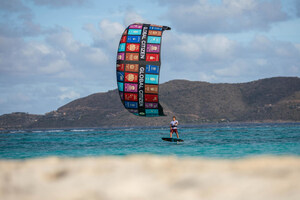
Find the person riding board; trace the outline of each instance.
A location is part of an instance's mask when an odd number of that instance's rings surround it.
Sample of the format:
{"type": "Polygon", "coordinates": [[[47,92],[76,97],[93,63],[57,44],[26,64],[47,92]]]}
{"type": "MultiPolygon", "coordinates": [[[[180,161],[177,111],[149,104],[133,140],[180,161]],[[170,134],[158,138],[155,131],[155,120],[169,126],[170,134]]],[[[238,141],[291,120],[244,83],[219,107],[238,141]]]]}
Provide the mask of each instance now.
{"type": "Polygon", "coordinates": [[[178,121],[177,121],[175,116],[173,116],[173,119],[170,124],[170,137],[171,139],[174,132],[175,132],[177,136],[178,139],[179,137],[177,128],[178,124],[178,121]]]}

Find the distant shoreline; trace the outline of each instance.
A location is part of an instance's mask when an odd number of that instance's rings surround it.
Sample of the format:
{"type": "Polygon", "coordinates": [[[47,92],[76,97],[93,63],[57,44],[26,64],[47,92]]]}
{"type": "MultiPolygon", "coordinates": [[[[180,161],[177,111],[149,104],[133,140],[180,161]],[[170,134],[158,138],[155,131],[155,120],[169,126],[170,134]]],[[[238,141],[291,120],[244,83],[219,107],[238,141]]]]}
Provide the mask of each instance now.
{"type": "MultiPolygon", "coordinates": [[[[24,128],[14,129],[16,128],[8,129],[1,129],[0,127],[0,134],[3,133],[15,131],[26,131],[30,132],[34,131],[53,130],[77,130],[84,129],[82,130],[96,129],[94,130],[101,129],[120,129],[133,128],[131,129],[152,128],[154,129],[159,128],[164,128],[169,129],[168,123],[164,126],[118,126],[113,126],[93,127],[67,127],[41,128],[24,128]]],[[[235,125],[233,126],[244,125],[268,125],[285,124],[300,125],[300,121],[268,121],[264,122],[258,121],[250,122],[226,122],[212,123],[192,124],[183,124],[179,125],[179,128],[187,128],[207,126],[211,127],[218,126],[235,125]]]]}

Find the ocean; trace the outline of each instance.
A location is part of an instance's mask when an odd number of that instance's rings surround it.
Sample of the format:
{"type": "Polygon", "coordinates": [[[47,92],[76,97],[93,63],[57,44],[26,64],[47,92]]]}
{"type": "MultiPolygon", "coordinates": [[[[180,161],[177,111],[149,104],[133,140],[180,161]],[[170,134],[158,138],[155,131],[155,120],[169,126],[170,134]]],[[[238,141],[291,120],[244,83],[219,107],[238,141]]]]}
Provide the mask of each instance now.
{"type": "Polygon", "coordinates": [[[213,124],[193,126],[183,126],[179,127],[179,137],[185,141],[181,143],[167,142],[160,139],[163,137],[169,137],[169,128],[165,127],[161,127],[105,128],[70,129],[36,130],[4,131],[0,132],[0,159],[20,159],[37,158],[53,156],[64,157],[111,156],[119,156],[143,154],[165,155],[183,157],[197,157],[220,158],[232,159],[252,156],[271,155],[283,155],[300,156],[300,123],[274,123],[270,124],[213,124]]]}

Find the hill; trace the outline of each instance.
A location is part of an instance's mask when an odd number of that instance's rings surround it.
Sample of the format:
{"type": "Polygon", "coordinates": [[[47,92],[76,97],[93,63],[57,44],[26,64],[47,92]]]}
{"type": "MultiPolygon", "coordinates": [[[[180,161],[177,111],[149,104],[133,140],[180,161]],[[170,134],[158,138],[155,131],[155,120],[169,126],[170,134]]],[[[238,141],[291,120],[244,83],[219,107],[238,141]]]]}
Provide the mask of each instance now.
{"type": "Polygon", "coordinates": [[[36,115],[22,114],[23,120],[17,118],[15,113],[0,116],[0,124],[2,129],[13,128],[57,128],[80,127],[98,127],[151,126],[158,126],[168,124],[172,116],[176,115],[181,124],[194,124],[224,122],[247,122],[300,121],[300,78],[296,77],[276,77],[246,83],[232,84],[223,83],[219,84],[213,84],[204,82],[181,80],[174,80],[160,85],[160,100],[165,112],[166,117],[156,117],[152,118],[138,117],[131,114],[121,104],[117,90],[93,94],[86,97],[75,100],[57,109],[44,115],[36,115]],[[20,120],[25,123],[16,122],[20,120]]]}

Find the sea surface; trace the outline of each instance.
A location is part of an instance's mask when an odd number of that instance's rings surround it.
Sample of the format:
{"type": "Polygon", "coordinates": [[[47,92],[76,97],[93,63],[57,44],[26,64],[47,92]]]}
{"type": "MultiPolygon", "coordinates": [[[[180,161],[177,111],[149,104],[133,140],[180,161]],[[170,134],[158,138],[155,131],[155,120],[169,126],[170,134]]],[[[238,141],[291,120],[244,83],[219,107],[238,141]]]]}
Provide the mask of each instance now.
{"type": "Polygon", "coordinates": [[[276,124],[215,124],[183,127],[179,127],[179,137],[185,141],[181,143],[162,141],[161,137],[169,137],[169,128],[165,127],[159,127],[151,128],[147,127],[123,128],[70,129],[66,130],[57,129],[53,130],[40,130],[4,131],[0,132],[0,159],[22,159],[53,156],[66,157],[107,156],[120,156],[142,154],[169,155],[181,157],[186,156],[192,157],[225,158],[233,159],[252,156],[269,155],[283,155],[300,156],[300,123],[285,123],[276,124]]]}

